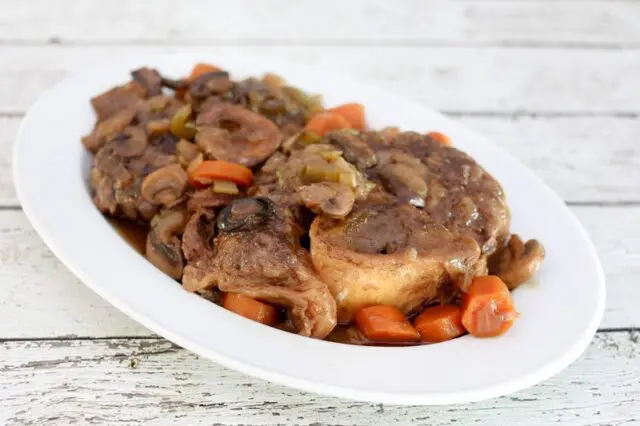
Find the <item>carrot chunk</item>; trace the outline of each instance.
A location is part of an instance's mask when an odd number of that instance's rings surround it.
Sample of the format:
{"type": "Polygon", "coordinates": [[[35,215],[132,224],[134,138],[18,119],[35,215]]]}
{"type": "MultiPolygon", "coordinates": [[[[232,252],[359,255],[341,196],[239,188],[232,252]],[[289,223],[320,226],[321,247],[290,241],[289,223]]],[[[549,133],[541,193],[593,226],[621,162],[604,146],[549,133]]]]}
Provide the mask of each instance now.
{"type": "Polygon", "coordinates": [[[208,73],[217,71],[221,71],[222,69],[214,65],[209,64],[205,63],[197,63],[193,68],[188,78],[189,81],[193,81],[200,76],[208,73]]]}
{"type": "Polygon", "coordinates": [[[344,118],[348,122],[350,127],[357,130],[364,130],[366,124],[365,121],[364,105],[357,103],[348,103],[330,109],[329,111],[336,113],[344,118]]]}
{"type": "Polygon", "coordinates": [[[355,321],[356,325],[366,338],[374,342],[386,342],[393,343],[414,342],[420,340],[420,335],[417,330],[413,327],[400,310],[394,306],[386,305],[376,305],[359,310],[355,317],[355,321]]]}
{"type": "Polygon", "coordinates": [[[434,306],[426,308],[414,321],[414,326],[420,334],[422,342],[434,343],[446,341],[463,335],[466,331],[461,322],[461,310],[459,306],[451,304],[451,305],[434,306]]]}
{"type": "Polygon", "coordinates": [[[430,132],[425,135],[433,139],[443,145],[451,146],[452,142],[450,138],[446,135],[440,132],[437,132],[433,131],[435,132],[430,132]]]}
{"type": "Polygon", "coordinates": [[[224,294],[223,299],[223,307],[244,317],[267,325],[275,325],[278,317],[276,308],[268,304],[251,298],[238,293],[231,293],[229,292],[224,294]]]}
{"type": "Polygon", "coordinates": [[[313,117],[306,125],[305,130],[319,136],[322,136],[334,130],[338,130],[347,128],[351,128],[349,122],[342,116],[334,112],[324,112],[313,117]]]}
{"type": "Polygon", "coordinates": [[[241,165],[221,160],[208,160],[202,162],[189,171],[189,182],[195,186],[201,186],[195,183],[208,183],[214,180],[227,180],[236,183],[237,185],[245,187],[250,186],[253,181],[254,177],[251,169],[241,165]]]}
{"type": "Polygon", "coordinates": [[[462,308],[462,323],[469,333],[477,337],[493,337],[501,335],[511,327],[517,316],[509,290],[505,283],[498,276],[480,276],[474,278],[467,292],[463,297],[462,308]]]}

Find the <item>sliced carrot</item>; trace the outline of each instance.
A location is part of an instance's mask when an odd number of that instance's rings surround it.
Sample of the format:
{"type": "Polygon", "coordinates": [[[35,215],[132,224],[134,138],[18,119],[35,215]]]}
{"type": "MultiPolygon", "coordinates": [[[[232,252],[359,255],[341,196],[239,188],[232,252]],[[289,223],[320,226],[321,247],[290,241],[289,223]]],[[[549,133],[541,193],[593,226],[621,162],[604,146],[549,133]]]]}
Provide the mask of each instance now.
{"type": "Polygon", "coordinates": [[[463,335],[466,331],[461,322],[461,310],[459,306],[451,304],[451,305],[432,306],[425,309],[414,321],[414,326],[420,334],[422,342],[434,343],[446,341],[463,335]]]}
{"type": "Polygon", "coordinates": [[[233,182],[240,186],[246,187],[252,184],[254,177],[251,169],[241,165],[221,160],[208,160],[201,163],[188,171],[189,182],[195,181],[202,184],[206,184],[215,180],[228,180],[233,182]]]}
{"type": "Polygon", "coordinates": [[[365,126],[365,120],[364,105],[357,103],[348,103],[330,109],[329,111],[337,113],[341,116],[349,123],[350,127],[359,130],[364,130],[365,126]]]}
{"type": "Polygon", "coordinates": [[[463,297],[462,306],[462,323],[469,333],[477,337],[493,337],[501,335],[511,327],[517,316],[509,290],[505,283],[498,276],[480,276],[474,278],[467,292],[463,297]]]}
{"type": "Polygon", "coordinates": [[[430,132],[425,135],[429,137],[443,145],[451,146],[452,142],[450,138],[446,135],[440,132],[437,132],[433,131],[435,132],[430,132]]]}
{"type": "Polygon", "coordinates": [[[238,293],[231,293],[229,292],[224,294],[223,299],[223,307],[244,317],[267,325],[275,325],[277,322],[278,316],[276,308],[268,304],[251,298],[238,293]]]}
{"type": "Polygon", "coordinates": [[[309,121],[305,127],[305,131],[311,132],[319,136],[323,136],[325,134],[334,130],[338,130],[347,128],[351,128],[350,124],[345,118],[338,114],[333,112],[324,112],[315,116],[309,121]]]}
{"type": "Polygon", "coordinates": [[[355,321],[356,325],[366,338],[374,342],[405,343],[419,341],[420,335],[400,310],[394,306],[386,305],[377,305],[364,308],[358,311],[355,317],[355,321]]]}
{"type": "Polygon", "coordinates": [[[214,65],[205,63],[197,63],[193,68],[188,78],[189,81],[193,81],[200,76],[208,73],[217,71],[221,71],[222,69],[214,65]]]}

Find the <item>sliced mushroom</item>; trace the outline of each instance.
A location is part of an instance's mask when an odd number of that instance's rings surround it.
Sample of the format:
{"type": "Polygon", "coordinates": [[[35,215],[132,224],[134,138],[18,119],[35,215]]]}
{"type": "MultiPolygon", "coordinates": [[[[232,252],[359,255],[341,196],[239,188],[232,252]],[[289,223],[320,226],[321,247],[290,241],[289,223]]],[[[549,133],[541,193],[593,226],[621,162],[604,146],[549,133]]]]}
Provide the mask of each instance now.
{"type": "Polygon", "coordinates": [[[198,149],[196,145],[182,138],[176,145],[176,150],[179,160],[183,166],[187,166],[197,157],[199,153],[198,149]]]}
{"type": "Polygon", "coordinates": [[[425,181],[413,167],[405,164],[389,164],[379,169],[379,175],[387,188],[395,195],[402,200],[407,201],[417,207],[424,207],[424,200],[427,195],[427,185],[425,181]]]}
{"type": "Polygon", "coordinates": [[[141,191],[142,196],[153,204],[161,204],[167,206],[176,201],[183,193],[185,189],[188,177],[186,173],[179,164],[171,164],[157,170],[148,175],[142,182],[141,191]]]}
{"type": "Polygon", "coordinates": [[[145,131],[138,127],[128,126],[123,131],[112,138],[109,142],[112,143],[113,149],[116,153],[123,157],[132,157],[140,155],[143,153],[147,146],[148,140],[145,131]]]}
{"type": "Polygon", "coordinates": [[[151,222],[151,227],[147,237],[146,248],[146,257],[150,262],[168,275],[175,279],[181,279],[184,266],[184,261],[181,249],[181,242],[178,237],[184,230],[188,217],[185,209],[175,208],[162,210],[154,216],[151,222]]]}
{"type": "Polygon", "coordinates": [[[534,239],[524,243],[517,234],[512,234],[508,243],[493,254],[489,260],[489,273],[499,276],[507,285],[511,291],[530,279],[537,271],[541,265],[545,256],[545,252],[544,248],[540,242],[534,239]]]}
{"type": "Polygon", "coordinates": [[[327,182],[322,182],[300,187],[296,190],[307,208],[318,214],[324,214],[334,218],[343,218],[349,214],[353,206],[355,199],[355,193],[348,187],[339,183],[327,182]]]}
{"type": "Polygon", "coordinates": [[[329,135],[330,142],[340,148],[343,152],[344,158],[348,161],[356,165],[360,170],[364,170],[377,164],[377,157],[373,150],[363,141],[358,137],[358,133],[351,129],[347,129],[333,132],[329,135]]]}

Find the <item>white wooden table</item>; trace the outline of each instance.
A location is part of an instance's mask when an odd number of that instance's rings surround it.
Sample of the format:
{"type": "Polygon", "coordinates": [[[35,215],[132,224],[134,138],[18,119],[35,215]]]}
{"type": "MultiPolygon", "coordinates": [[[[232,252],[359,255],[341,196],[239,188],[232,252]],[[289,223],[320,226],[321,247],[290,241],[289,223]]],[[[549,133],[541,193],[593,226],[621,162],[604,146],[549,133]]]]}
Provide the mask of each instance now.
{"type": "Polygon", "coordinates": [[[591,424],[640,424],[640,23],[640,2],[631,0],[575,0],[345,1],[230,0],[193,3],[178,1],[133,2],[125,0],[95,1],[0,0],[0,424],[301,424],[491,424],[502,425],[591,424]],[[93,61],[146,53],[184,51],[231,51],[285,56],[305,63],[325,63],[440,109],[488,137],[523,160],[560,193],[586,226],[601,256],[608,283],[607,311],[598,334],[584,355],[563,373],[530,389],[483,403],[444,407],[397,407],[353,402],[304,393],[254,379],[216,365],[175,346],[138,325],[87,289],[59,262],[36,235],[19,207],[11,180],[11,148],[22,116],[39,93],[77,68],[93,61]]]}

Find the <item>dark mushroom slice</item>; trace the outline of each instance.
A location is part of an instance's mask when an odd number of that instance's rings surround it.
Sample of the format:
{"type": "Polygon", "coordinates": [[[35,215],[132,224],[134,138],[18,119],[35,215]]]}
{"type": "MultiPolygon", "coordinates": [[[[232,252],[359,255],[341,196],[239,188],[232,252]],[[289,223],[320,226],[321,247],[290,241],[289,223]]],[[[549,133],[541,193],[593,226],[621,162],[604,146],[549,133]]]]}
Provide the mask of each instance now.
{"type": "Polygon", "coordinates": [[[352,129],[346,129],[332,132],[328,136],[330,143],[337,146],[343,151],[343,155],[346,160],[356,165],[362,171],[377,164],[377,160],[376,155],[372,149],[359,137],[359,132],[352,129]]]}
{"type": "Polygon", "coordinates": [[[112,148],[117,154],[123,157],[134,157],[142,154],[146,149],[148,141],[144,130],[138,127],[129,126],[120,133],[115,136],[110,140],[112,148]]]}
{"type": "Polygon", "coordinates": [[[274,123],[260,115],[234,105],[218,103],[216,104],[209,104],[208,108],[199,114],[196,121],[196,143],[208,158],[233,162],[247,166],[252,167],[266,160],[278,147],[281,137],[279,129],[274,123]]]}
{"type": "Polygon", "coordinates": [[[141,191],[142,196],[150,202],[154,204],[161,204],[166,206],[170,205],[180,198],[184,192],[188,177],[186,173],[179,164],[171,164],[156,170],[147,176],[142,182],[141,191]]]}
{"type": "Polygon", "coordinates": [[[187,222],[188,217],[186,211],[180,208],[164,209],[156,214],[151,221],[151,226],[147,238],[145,255],[150,262],[172,278],[177,279],[181,279],[184,266],[184,261],[181,248],[181,241],[178,237],[183,231],[187,222]]]}
{"type": "Polygon", "coordinates": [[[263,197],[254,197],[235,200],[223,209],[220,213],[217,220],[217,226],[220,231],[228,232],[245,231],[250,230],[266,222],[275,215],[275,205],[269,198],[263,197]]]}
{"type": "Polygon", "coordinates": [[[349,214],[355,201],[355,195],[352,189],[345,185],[332,182],[319,182],[297,188],[297,192],[301,199],[304,205],[316,214],[324,214],[333,218],[343,218],[349,214]]]}
{"type": "Polygon", "coordinates": [[[160,74],[154,69],[144,67],[139,69],[132,71],[131,76],[132,74],[133,79],[139,83],[145,90],[148,98],[149,97],[158,95],[162,93],[162,78],[160,74]]]}
{"type": "Polygon", "coordinates": [[[488,263],[489,273],[499,276],[507,285],[511,291],[530,279],[537,271],[540,267],[545,257],[545,251],[543,245],[535,239],[529,240],[525,244],[517,234],[512,234],[507,244],[496,251],[489,259],[488,263]]]}

